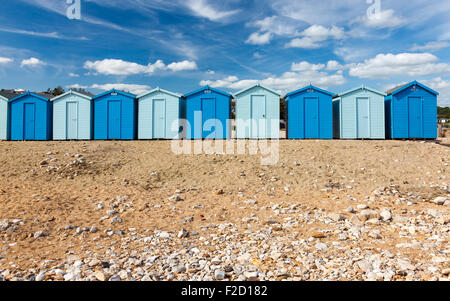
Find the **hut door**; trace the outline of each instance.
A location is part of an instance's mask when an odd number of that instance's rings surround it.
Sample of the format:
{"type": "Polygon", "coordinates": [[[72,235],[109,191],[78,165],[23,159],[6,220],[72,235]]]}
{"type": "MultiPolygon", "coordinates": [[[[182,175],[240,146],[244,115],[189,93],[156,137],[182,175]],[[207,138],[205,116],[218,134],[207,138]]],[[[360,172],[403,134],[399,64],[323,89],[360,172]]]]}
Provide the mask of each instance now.
{"type": "Polygon", "coordinates": [[[265,96],[252,96],[251,103],[251,139],[263,139],[267,138],[267,134],[266,125],[267,122],[266,117],[266,101],[265,96]]]}
{"type": "Polygon", "coordinates": [[[357,121],[358,119],[357,131],[358,133],[357,138],[362,139],[366,139],[370,138],[370,134],[369,103],[369,98],[357,98],[357,115],[358,113],[357,121]]]}
{"type": "Polygon", "coordinates": [[[165,100],[161,99],[155,99],[153,102],[153,138],[156,139],[162,139],[166,138],[165,132],[166,130],[166,111],[165,113],[166,107],[165,100]]]}
{"type": "Polygon", "coordinates": [[[216,116],[216,100],[213,98],[206,98],[202,99],[202,138],[215,139],[217,135],[216,130],[215,122],[216,116]],[[210,126],[213,125],[212,127],[210,126]]]}
{"type": "Polygon", "coordinates": [[[305,107],[305,137],[306,139],[310,139],[319,138],[319,103],[318,98],[306,98],[304,99],[305,107]]]}
{"type": "Polygon", "coordinates": [[[26,103],[25,105],[24,103],[24,140],[34,140],[35,138],[35,104],[30,103],[26,103]]]}
{"type": "Polygon", "coordinates": [[[420,97],[409,97],[408,99],[409,113],[409,138],[419,138],[423,137],[423,130],[422,107],[422,102],[420,97]]]}
{"type": "Polygon", "coordinates": [[[77,140],[78,138],[78,103],[76,102],[67,102],[66,106],[67,114],[67,125],[66,123],[67,139],[70,140],[77,140]]]}
{"type": "Polygon", "coordinates": [[[121,137],[121,102],[119,101],[109,101],[108,104],[108,139],[120,139],[121,137]]]}

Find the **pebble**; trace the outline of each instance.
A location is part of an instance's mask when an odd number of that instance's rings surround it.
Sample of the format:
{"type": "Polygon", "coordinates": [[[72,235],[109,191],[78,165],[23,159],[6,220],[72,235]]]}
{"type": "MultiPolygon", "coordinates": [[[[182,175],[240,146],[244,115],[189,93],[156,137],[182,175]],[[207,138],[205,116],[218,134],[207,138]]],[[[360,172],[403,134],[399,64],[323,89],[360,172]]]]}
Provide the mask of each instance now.
{"type": "Polygon", "coordinates": [[[221,280],[225,279],[226,274],[225,271],[221,270],[215,270],[214,274],[214,278],[217,280],[221,280]]]}

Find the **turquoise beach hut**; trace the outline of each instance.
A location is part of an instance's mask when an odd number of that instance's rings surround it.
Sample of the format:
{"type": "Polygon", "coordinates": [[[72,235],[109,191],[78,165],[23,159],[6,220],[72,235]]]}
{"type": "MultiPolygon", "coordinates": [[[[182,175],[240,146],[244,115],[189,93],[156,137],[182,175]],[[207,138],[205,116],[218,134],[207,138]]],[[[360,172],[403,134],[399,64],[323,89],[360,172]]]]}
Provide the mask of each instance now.
{"type": "Polygon", "coordinates": [[[137,97],[138,107],[138,139],[179,139],[179,136],[182,125],[182,116],[184,113],[184,103],[179,95],[160,88],[157,88],[149,92],[141,95],[137,97]]]}
{"type": "Polygon", "coordinates": [[[0,140],[8,140],[9,138],[9,115],[10,113],[8,101],[9,99],[0,93],[0,140]]]}
{"type": "Polygon", "coordinates": [[[257,84],[235,94],[236,110],[236,135],[237,139],[280,139],[280,94],[274,90],[259,84],[257,84]]]}
{"type": "Polygon", "coordinates": [[[92,139],[92,118],[93,104],[91,100],[92,95],[88,93],[84,93],[69,91],[52,99],[53,105],[53,140],[88,140],[92,139]]]}
{"type": "Polygon", "coordinates": [[[333,101],[334,129],[334,137],[338,139],[385,139],[385,110],[384,99],[386,94],[367,87],[362,86],[360,87],[334,96],[333,101]]]}

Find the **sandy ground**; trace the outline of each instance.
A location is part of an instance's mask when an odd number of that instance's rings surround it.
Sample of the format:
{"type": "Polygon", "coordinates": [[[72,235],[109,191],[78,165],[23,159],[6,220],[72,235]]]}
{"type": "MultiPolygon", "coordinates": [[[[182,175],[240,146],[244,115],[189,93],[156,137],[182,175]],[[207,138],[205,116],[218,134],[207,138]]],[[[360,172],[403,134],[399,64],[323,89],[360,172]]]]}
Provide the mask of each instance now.
{"type": "MultiPolygon", "coordinates": [[[[403,141],[280,141],[280,160],[275,166],[261,166],[260,155],[173,155],[169,141],[141,141],[37,142],[0,142],[0,219],[19,220],[15,231],[0,231],[0,270],[22,270],[39,267],[45,260],[64,261],[69,254],[81,254],[87,250],[101,254],[111,241],[105,233],[109,230],[134,231],[141,233],[157,230],[177,233],[181,228],[207,235],[208,225],[231,222],[243,231],[260,227],[267,221],[280,218],[271,210],[260,210],[243,206],[246,200],[256,200],[259,206],[271,207],[275,204],[288,208],[295,203],[305,210],[342,213],[346,218],[351,219],[351,213],[346,213],[346,208],[369,201],[371,209],[379,210],[386,207],[398,214],[411,209],[408,204],[396,200],[409,194],[419,195],[424,200],[415,204],[414,211],[444,208],[428,202],[439,196],[449,197],[448,190],[450,171],[450,139],[446,138],[439,142],[403,141]],[[84,227],[98,227],[99,231],[93,240],[70,235],[63,228],[69,225],[84,227]],[[123,221],[112,226],[105,213],[120,196],[125,198],[116,209],[123,221]],[[370,201],[373,191],[381,187],[394,187],[397,193],[382,200],[370,201]],[[244,220],[251,215],[261,222],[251,225],[244,220]],[[46,237],[34,237],[37,231],[46,231],[46,237]],[[168,199],[177,194],[183,200],[178,202],[168,199]],[[104,204],[104,209],[99,209],[99,203],[104,204]]],[[[285,229],[277,235],[292,235],[307,238],[329,225],[317,221],[285,229]]],[[[393,229],[383,241],[360,240],[360,247],[391,249],[405,240],[393,229]]],[[[409,249],[401,251],[411,258],[427,256],[426,252],[409,249]]]]}

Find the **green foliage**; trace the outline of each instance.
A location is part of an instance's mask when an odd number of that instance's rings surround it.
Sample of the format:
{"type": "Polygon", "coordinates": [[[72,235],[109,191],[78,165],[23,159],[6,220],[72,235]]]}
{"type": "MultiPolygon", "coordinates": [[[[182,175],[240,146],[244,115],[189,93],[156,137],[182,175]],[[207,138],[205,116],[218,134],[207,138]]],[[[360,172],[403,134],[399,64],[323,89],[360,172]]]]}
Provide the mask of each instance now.
{"type": "Polygon", "coordinates": [[[438,118],[446,118],[450,119],[450,107],[438,107],[438,118]]]}

